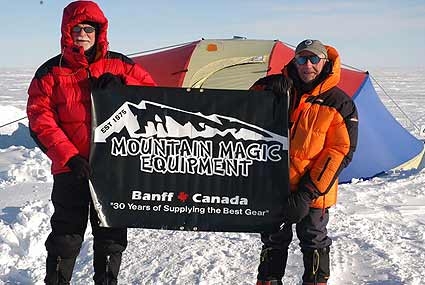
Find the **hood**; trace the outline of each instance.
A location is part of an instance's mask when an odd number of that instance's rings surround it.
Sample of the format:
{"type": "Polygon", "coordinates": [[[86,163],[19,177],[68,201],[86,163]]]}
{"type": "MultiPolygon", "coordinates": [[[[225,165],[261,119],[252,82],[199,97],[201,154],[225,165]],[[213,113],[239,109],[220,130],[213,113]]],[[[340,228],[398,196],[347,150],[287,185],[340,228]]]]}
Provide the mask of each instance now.
{"type": "MultiPolygon", "coordinates": [[[[341,74],[341,63],[339,55],[336,49],[330,46],[325,46],[327,50],[328,54],[328,58],[332,63],[332,69],[329,75],[311,91],[310,95],[317,95],[322,93],[334,87],[339,83],[341,74]]],[[[294,65],[294,60],[291,60],[289,64],[284,67],[283,73],[288,76],[288,69],[290,65],[294,65]]]]}
{"type": "Polygon", "coordinates": [[[74,1],[64,8],[61,27],[61,47],[64,58],[71,66],[77,65],[78,66],[87,66],[88,64],[87,60],[85,57],[83,48],[75,45],[73,43],[71,32],[72,27],[84,21],[89,21],[97,23],[99,28],[96,32],[96,59],[106,55],[108,47],[107,35],[108,21],[99,6],[95,3],[91,1],[74,1]]]}

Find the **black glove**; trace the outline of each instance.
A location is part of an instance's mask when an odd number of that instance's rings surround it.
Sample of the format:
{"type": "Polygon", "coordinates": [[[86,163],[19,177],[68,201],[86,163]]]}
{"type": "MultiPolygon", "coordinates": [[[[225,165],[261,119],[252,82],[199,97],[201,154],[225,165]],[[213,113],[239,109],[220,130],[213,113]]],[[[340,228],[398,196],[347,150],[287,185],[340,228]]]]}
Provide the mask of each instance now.
{"type": "Polygon", "coordinates": [[[91,174],[91,169],[89,164],[87,160],[81,156],[80,155],[76,155],[69,159],[69,160],[66,164],[78,178],[83,179],[89,179],[91,174]]]}
{"type": "Polygon", "coordinates": [[[304,217],[308,215],[311,203],[315,199],[320,196],[320,193],[312,183],[310,179],[308,172],[301,180],[299,185],[297,191],[291,192],[284,202],[283,222],[286,224],[291,224],[300,222],[304,217]]]}
{"type": "Polygon", "coordinates": [[[283,220],[285,224],[290,224],[297,223],[303,219],[307,215],[309,211],[310,205],[313,199],[311,193],[303,189],[298,190],[290,193],[286,200],[284,202],[284,207],[283,220]]]}
{"type": "Polygon", "coordinates": [[[291,79],[281,74],[279,74],[272,80],[266,88],[266,90],[270,90],[277,96],[287,96],[289,91],[290,93],[293,86],[293,83],[291,79]]]}
{"type": "MultiPolygon", "coordinates": [[[[262,78],[255,82],[253,86],[257,87],[258,86],[260,90],[272,91],[276,96],[287,96],[289,90],[290,93],[293,87],[293,83],[291,79],[287,77],[282,74],[273,74],[275,75],[270,75],[262,78]]],[[[255,91],[258,88],[254,88],[255,91]]]]}
{"type": "Polygon", "coordinates": [[[103,89],[117,87],[124,85],[122,79],[118,76],[108,72],[103,74],[98,78],[92,77],[91,80],[91,85],[92,89],[103,89]]]}

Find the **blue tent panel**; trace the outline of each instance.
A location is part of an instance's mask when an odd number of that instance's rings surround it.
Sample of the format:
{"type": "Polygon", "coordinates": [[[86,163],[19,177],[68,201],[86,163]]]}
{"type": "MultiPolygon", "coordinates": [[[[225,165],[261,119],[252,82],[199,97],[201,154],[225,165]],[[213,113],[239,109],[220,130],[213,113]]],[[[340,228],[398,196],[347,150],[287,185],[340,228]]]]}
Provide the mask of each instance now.
{"type": "Polygon", "coordinates": [[[422,142],[413,136],[403,127],[398,123],[381,102],[372,84],[369,76],[367,76],[363,85],[355,96],[354,101],[358,110],[359,118],[359,130],[357,150],[354,154],[353,160],[349,166],[343,171],[339,177],[339,182],[349,182],[353,178],[369,178],[394,168],[410,160],[416,156],[422,151],[424,146],[422,142]]]}

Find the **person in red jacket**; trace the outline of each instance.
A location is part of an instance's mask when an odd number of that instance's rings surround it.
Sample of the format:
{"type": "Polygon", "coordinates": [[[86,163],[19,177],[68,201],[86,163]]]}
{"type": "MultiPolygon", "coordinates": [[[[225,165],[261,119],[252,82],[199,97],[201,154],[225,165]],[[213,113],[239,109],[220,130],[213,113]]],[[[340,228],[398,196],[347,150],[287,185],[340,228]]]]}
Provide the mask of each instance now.
{"type": "Polygon", "coordinates": [[[97,4],[90,1],[74,1],[64,8],[61,29],[61,53],[46,62],[38,68],[28,90],[27,111],[31,135],[39,146],[52,161],[51,168],[54,180],[52,194],[52,200],[54,211],[51,221],[52,230],[45,243],[47,251],[45,284],[69,284],[76,259],[80,250],[89,216],[94,238],[94,280],[96,284],[116,284],[122,253],[127,245],[127,230],[123,228],[103,228],[99,226],[99,221],[91,200],[88,183],[91,171],[88,161],[91,137],[91,95],[92,86],[103,87],[113,84],[140,85],[155,86],[155,82],[147,72],[127,57],[119,53],[108,50],[107,32],[108,21],[97,4]]]}
{"type": "Polygon", "coordinates": [[[292,224],[296,223],[296,232],[299,239],[304,263],[303,285],[326,284],[330,274],[330,250],[331,240],[326,232],[329,219],[328,208],[336,203],[339,172],[350,163],[357,144],[358,120],[357,110],[352,99],[337,87],[341,72],[339,55],[333,47],[323,45],[320,41],[307,39],[298,44],[295,51],[295,56],[283,70],[283,74],[271,75],[257,81],[250,89],[257,90],[272,90],[276,95],[290,93],[289,127],[290,131],[290,144],[289,151],[290,159],[289,176],[291,193],[283,203],[285,210],[281,230],[276,233],[263,233],[261,237],[263,245],[257,279],[257,285],[278,285],[282,283],[288,256],[288,249],[293,237],[292,224]]]}

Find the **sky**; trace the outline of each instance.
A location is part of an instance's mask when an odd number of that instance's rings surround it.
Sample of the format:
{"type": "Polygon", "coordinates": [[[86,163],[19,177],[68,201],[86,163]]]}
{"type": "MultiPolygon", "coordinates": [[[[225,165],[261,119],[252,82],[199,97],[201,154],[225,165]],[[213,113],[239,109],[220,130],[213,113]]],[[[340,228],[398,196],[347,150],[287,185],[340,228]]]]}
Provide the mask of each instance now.
{"type": "MultiPolygon", "coordinates": [[[[104,12],[109,21],[109,35],[110,49],[127,54],[203,39],[228,39],[234,36],[241,36],[251,39],[277,39],[294,46],[305,38],[318,39],[325,44],[333,46],[340,52],[342,63],[366,70],[379,67],[425,67],[425,61],[421,58],[425,53],[425,0],[408,0],[404,1],[382,0],[329,1],[313,0],[286,1],[282,0],[234,0],[196,1],[192,0],[170,1],[157,0],[153,1],[141,1],[131,0],[113,1],[96,1],[104,12]]],[[[60,27],[63,9],[71,1],[55,0],[0,0],[0,35],[2,40],[0,46],[0,68],[17,67],[26,67],[35,68],[60,52],[60,27]]]]}

